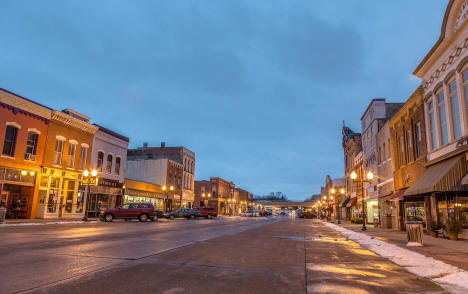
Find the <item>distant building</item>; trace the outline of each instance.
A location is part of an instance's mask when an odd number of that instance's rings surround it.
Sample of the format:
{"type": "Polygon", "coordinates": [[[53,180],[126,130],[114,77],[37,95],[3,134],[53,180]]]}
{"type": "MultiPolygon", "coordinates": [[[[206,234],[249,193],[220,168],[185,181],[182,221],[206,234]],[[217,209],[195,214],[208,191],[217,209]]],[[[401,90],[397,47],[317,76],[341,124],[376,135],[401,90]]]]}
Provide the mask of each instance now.
{"type": "Polygon", "coordinates": [[[236,209],[239,205],[234,197],[234,193],[235,187],[234,183],[228,181],[224,179],[217,177],[211,177],[210,180],[195,181],[195,207],[201,207],[205,206],[214,207],[218,209],[218,214],[235,214],[236,209]]]}

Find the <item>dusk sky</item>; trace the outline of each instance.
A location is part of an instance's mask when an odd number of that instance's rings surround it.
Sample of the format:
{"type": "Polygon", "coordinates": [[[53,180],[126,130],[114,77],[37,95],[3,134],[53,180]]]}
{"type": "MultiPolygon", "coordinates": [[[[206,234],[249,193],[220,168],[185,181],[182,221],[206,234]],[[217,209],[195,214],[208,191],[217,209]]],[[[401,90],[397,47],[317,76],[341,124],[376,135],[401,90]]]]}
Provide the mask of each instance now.
{"type": "Polygon", "coordinates": [[[0,4],[0,87],[56,109],[71,108],[91,117],[92,121],[129,137],[131,149],[140,146],[145,142],[158,147],[162,140],[169,146],[185,146],[196,153],[196,180],[217,176],[227,179],[257,195],[280,191],[295,201],[320,192],[327,173],[334,177],[344,176],[341,130],[343,120],[355,131],[360,131],[360,118],[372,98],[386,98],[391,102],[404,102],[421,82],[411,74],[438,38],[447,1],[436,0],[340,1],[231,0],[165,1],[24,1],[2,0],[0,4]]]}

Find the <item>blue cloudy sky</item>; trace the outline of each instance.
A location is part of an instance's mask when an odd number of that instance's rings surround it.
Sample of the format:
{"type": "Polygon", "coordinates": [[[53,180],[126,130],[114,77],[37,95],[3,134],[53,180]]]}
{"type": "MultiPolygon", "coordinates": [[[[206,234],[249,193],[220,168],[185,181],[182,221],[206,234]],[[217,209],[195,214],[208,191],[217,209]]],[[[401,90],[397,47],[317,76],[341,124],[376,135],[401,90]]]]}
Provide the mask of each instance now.
{"type": "Polygon", "coordinates": [[[419,84],[419,80],[410,74],[438,38],[447,0],[352,0],[319,1],[253,0],[142,1],[130,0],[31,1],[1,0],[0,8],[0,87],[7,89],[57,109],[71,108],[90,116],[93,121],[130,137],[132,147],[142,146],[143,141],[155,146],[165,140],[169,146],[183,145],[197,153],[197,179],[219,176],[231,180],[256,194],[283,191],[290,198],[299,200],[318,192],[327,174],[336,177],[343,176],[343,158],[341,146],[341,126],[344,119],[355,131],[360,129],[360,117],[372,97],[384,97],[393,102],[404,101],[419,84]]]}

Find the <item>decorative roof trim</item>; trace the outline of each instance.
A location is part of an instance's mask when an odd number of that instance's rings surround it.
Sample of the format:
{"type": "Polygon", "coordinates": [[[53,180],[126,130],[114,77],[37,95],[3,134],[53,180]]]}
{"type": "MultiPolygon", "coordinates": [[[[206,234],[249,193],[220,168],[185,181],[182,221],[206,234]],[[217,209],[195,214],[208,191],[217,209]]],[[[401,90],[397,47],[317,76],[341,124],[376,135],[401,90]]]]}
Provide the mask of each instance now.
{"type": "Polygon", "coordinates": [[[52,116],[52,120],[59,122],[66,125],[66,126],[70,126],[91,134],[95,134],[98,129],[99,128],[95,126],[75,118],[67,114],[57,110],[54,110],[52,116]]]}

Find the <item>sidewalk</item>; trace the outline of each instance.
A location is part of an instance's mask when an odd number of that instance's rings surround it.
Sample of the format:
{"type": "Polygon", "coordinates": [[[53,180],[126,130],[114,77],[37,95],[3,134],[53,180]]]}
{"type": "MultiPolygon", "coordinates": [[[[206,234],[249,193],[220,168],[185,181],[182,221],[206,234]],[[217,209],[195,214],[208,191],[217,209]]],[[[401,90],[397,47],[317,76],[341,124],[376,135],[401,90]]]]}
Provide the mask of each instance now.
{"type": "Polygon", "coordinates": [[[406,246],[407,242],[406,236],[406,232],[389,229],[376,228],[372,226],[367,226],[367,231],[363,232],[361,231],[362,225],[349,223],[348,222],[337,225],[344,228],[369,235],[377,238],[383,241],[397,245],[406,249],[411,250],[429,257],[433,257],[446,263],[468,271],[468,240],[463,240],[453,241],[441,238],[434,238],[426,234],[424,236],[424,246],[420,247],[410,247],[406,246]]]}
{"type": "MultiPolygon", "coordinates": [[[[31,225],[50,224],[63,224],[82,223],[86,223],[81,219],[83,218],[67,219],[60,218],[56,218],[52,219],[6,219],[4,223],[5,224],[0,224],[0,228],[3,225],[31,225]]],[[[90,217],[89,222],[96,222],[100,220],[97,218],[91,218],[90,217]]]]}

